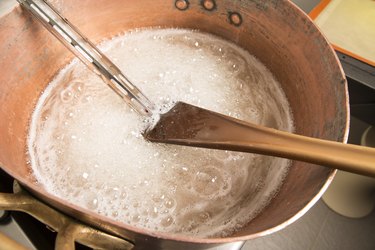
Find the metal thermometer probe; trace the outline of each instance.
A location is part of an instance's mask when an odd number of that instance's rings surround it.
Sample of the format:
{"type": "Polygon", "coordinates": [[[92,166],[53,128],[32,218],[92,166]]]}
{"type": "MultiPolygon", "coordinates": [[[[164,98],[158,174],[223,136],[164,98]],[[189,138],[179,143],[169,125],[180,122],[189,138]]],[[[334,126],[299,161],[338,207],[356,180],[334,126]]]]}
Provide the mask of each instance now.
{"type": "Polygon", "coordinates": [[[17,0],[23,7],[29,11],[56,37],[83,62],[98,75],[119,95],[137,112],[142,115],[151,116],[154,110],[154,105],[137,87],[132,84],[116,65],[109,60],[106,56],[75,27],[52,6],[44,0],[17,0]]]}

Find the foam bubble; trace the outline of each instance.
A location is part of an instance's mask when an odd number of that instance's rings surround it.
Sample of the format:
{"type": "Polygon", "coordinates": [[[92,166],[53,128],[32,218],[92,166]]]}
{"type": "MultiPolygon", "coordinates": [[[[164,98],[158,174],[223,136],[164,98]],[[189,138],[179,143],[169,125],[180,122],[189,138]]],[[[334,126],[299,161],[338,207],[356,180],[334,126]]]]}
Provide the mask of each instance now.
{"type": "MultiPolygon", "coordinates": [[[[145,121],[133,111],[95,75],[90,72],[75,59],[71,64],[64,68],[43,93],[34,112],[30,130],[28,147],[33,171],[37,179],[51,193],[78,205],[119,221],[150,230],[204,237],[225,236],[240,228],[259,213],[268,203],[280,186],[288,167],[289,160],[236,152],[201,149],[149,143],[140,136],[150,121],[145,121]]],[[[101,47],[148,97],[155,102],[161,112],[168,110],[175,101],[183,101],[252,122],[292,132],[293,125],[287,101],[279,85],[271,74],[259,61],[237,46],[211,35],[185,30],[166,29],[133,31],[104,43],[101,47]]],[[[158,120],[157,115],[150,120],[158,120]]]]}

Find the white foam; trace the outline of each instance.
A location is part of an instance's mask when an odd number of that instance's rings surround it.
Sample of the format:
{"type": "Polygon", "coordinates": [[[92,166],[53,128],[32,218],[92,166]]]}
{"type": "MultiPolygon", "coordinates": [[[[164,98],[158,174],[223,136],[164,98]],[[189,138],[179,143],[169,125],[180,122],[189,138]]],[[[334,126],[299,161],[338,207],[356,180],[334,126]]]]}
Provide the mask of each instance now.
{"type": "MultiPolygon", "coordinates": [[[[200,237],[225,236],[240,228],[264,208],[280,186],[289,164],[288,160],[250,154],[149,143],[142,138],[141,134],[146,125],[142,119],[134,112],[96,76],[75,60],[59,73],[55,80],[48,86],[38,103],[30,126],[29,149],[32,169],[37,179],[51,193],[76,204],[123,222],[154,231],[178,233],[200,237]]],[[[259,61],[237,46],[211,35],[185,30],[166,29],[162,30],[140,30],[127,33],[103,44],[102,49],[144,93],[160,107],[166,109],[175,101],[184,101],[245,120],[289,131],[293,129],[292,116],[285,96],[273,76],[259,61]]]]}

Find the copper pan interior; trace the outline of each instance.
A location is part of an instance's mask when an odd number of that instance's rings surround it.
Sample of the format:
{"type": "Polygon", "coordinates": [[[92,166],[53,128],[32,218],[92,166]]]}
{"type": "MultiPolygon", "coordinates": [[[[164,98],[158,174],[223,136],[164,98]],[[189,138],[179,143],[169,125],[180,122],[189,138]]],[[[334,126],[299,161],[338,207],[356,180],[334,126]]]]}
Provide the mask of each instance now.
{"type": "MultiPolygon", "coordinates": [[[[130,29],[153,26],[190,28],[212,33],[237,43],[261,60],[273,73],[280,82],[290,102],[294,115],[296,127],[296,133],[304,135],[339,141],[344,141],[347,135],[348,117],[348,102],[346,82],[339,64],[330,47],[312,22],[287,0],[273,1],[217,1],[213,10],[206,10],[201,3],[206,1],[191,0],[186,10],[178,10],[173,0],[151,0],[133,1],[113,0],[109,1],[101,0],[82,1],[66,0],[59,7],[61,12],[96,43],[130,29]],[[240,13],[234,19],[230,21],[229,14],[240,13]]],[[[10,13],[0,19],[0,107],[0,164],[2,168],[46,201],[73,215],[80,214],[82,219],[107,230],[110,227],[88,220],[94,218],[101,222],[106,220],[64,202],[46,193],[41,186],[34,183],[26,162],[25,146],[29,120],[40,94],[59,69],[72,59],[72,55],[39,24],[29,15],[17,7],[10,13]]],[[[306,207],[319,193],[333,174],[333,170],[295,161],[279,193],[261,214],[240,231],[228,238],[235,240],[251,238],[261,235],[263,231],[286,224],[306,207]]],[[[117,228],[124,228],[124,224],[107,222],[117,228]]],[[[206,242],[221,242],[218,238],[206,242]]]]}

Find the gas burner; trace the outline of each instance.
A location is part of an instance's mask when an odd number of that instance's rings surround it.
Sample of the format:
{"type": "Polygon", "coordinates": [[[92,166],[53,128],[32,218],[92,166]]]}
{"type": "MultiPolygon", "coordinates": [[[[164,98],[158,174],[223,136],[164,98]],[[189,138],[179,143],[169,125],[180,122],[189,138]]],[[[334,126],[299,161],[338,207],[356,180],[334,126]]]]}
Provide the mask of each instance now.
{"type": "Polygon", "coordinates": [[[52,231],[57,233],[55,245],[55,249],[75,249],[75,241],[85,246],[96,249],[132,249],[135,247],[131,242],[95,229],[61,213],[33,197],[32,195],[25,190],[15,181],[14,182],[13,189],[15,193],[0,193],[0,210],[13,211],[18,211],[27,213],[46,225],[52,231]]]}

